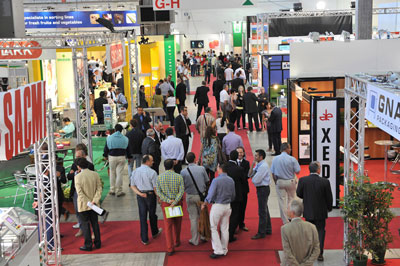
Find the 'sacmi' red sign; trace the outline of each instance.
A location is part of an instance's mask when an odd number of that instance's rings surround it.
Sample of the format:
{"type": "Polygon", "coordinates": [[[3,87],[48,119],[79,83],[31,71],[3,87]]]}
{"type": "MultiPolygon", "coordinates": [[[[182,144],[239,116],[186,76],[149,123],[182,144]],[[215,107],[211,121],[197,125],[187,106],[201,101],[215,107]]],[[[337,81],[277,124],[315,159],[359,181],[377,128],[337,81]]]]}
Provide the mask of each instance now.
{"type": "Polygon", "coordinates": [[[18,154],[31,145],[47,135],[46,132],[46,110],[45,81],[40,81],[19,88],[0,93],[0,160],[9,160],[14,156],[18,154]]]}

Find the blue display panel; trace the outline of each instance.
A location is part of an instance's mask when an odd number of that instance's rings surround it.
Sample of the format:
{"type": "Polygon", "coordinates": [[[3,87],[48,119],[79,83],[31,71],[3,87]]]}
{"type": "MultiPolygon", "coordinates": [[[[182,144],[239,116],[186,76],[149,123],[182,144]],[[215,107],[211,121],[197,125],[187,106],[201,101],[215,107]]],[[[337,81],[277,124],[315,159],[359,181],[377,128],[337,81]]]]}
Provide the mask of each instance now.
{"type": "Polygon", "coordinates": [[[101,17],[109,20],[113,23],[115,27],[127,27],[140,26],[137,22],[137,15],[136,11],[73,11],[69,12],[24,12],[25,28],[28,29],[53,28],[74,28],[97,27],[104,27],[97,23],[96,19],[101,17]]]}

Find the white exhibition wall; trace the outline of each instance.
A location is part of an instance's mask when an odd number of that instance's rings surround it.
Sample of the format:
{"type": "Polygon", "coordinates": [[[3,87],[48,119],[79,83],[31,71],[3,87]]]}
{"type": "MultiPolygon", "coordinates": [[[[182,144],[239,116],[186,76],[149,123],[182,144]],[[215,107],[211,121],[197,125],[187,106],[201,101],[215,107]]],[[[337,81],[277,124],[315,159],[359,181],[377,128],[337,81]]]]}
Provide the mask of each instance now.
{"type": "Polygon", "coordinates": [[[198,34],[188,35],[187,33],[186,38],[180,34],[180,38],[181,54],[186,50],[190,51],[194,50],[190,47],[190,41],[195,40],[203,40],[204,42],[204,49],[195,49],[196,52],[202,53],[203,51],[207,51],[211,49],[209,45],[213,41],[217,40],[219,43],[218,47],[212,48],[218,53],[227,51],[232,48],[232,35],[230,34],[198,34]]]}
{"type": "Polygon", "coordinates": [[[400,39],[386,39],[384,40],[357,40],[349,42],[342,42],[338,41],[315,43],[295,43],[291,44],[290,61],[290,78],[343,76],[346,74],[353,74],[362,72],[371,73],[385,73],[388,71],[393,71],[400,72],[400,39]]]}

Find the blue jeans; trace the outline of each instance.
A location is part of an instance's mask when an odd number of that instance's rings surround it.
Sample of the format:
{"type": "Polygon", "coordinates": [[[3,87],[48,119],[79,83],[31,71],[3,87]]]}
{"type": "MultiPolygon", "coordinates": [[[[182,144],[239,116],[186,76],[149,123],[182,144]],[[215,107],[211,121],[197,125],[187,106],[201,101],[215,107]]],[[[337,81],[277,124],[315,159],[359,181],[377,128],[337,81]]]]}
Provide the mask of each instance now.
{"type": "Polygon", "coordinates": [[[132,171],[133,173],[134,167],[133,169],[134,165],[134,162],[136,162],[136,168],[140,167],[141,166],[142,158],[142,154],[132,154],[132,158],[131,162],[128,165],[128,172],[129,178],[130,178],[132,171]]]}
{"type": "Polygon", "coordinates": [[[139,209],[140,223],[141,239],[144,243],[149,241],[148,235],[148,231],[147,216],[149,216],[151,232],[154,237],[158,232],[158,227],[157,222],[158,218],[156,214],[156,209],[157,203],[156,196],[154,192],[146,192],[147,196],[148,197],[144,198],[138,195],[137,197],[138,207],[139,209]]]}
{"type": "Polygon", "coordinates": [[[184,82],[186,86],[187,94],[190,94],[190,81],[188,80],[184,80],[184,82]]]}
{"type": "Polygon", "coordinates": [[[270,187],[268,186],[258,186],[260,187],[256,187],[257,192],[258,206],[259,221],[258,232],[259,235],[264,236],[267,234],[271,234],[272,232],[271,221],[268,206],[268,199],[270,192],[270,187]]]}

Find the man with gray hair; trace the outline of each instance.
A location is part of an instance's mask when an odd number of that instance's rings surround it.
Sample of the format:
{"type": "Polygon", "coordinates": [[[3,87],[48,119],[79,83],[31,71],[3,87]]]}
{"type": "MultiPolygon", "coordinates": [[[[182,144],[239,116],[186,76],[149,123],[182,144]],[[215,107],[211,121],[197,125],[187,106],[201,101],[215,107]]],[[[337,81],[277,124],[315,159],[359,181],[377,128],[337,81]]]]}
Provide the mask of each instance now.
{"type": "Polygon", "coordinates": [[[320,253],[317,261],[324,261],[323,255],[326,219],[328,218],[328,214],[332,209],[333,199],[329,180],[320,176],[321,167],[320,162],[314,161],[309,164],[310,175],[302,178],[300,178],[299,184],[296,192],[298,197],[303,199],[304,207],[304,218],[309,222],[315,225],[317,229],[320,243],[320,253]]]}
{"type": "Polygon", "coordinates": [[[298,200],[293,200],[288,210],[288,215],[291,219],[291,222],[281,227],[281,233],[284,256],[283,261],[281,265],[286,266],[302,265],[307,266],[312,266],[319,254],[319,245],[318,234],[315,225],[305,221],[300,218],[303,211],[303,204],[298,200]]]}
{"type": "Polygon", "coordinates": [[[159,166],[161,162],[161,153],[160,146],[156,140],[155,139],[155,131],[152,129],[148,129],[146,132],[146,136],[147,136],[143,141],[141,148],[141,151],[143,155],[147,154],[152,156],[153,158],[153,165],[150,167],[154,170],[159,174],[159,166]]]}
{"type": "Polygon", "coordinates": [[[291,151],[291,146],[287,143],[283,143],[281,147],[281,154],[276,157],[272,160],[271,169],[272,175],[276,185],[276,188],[281,217],[284,225],[289,222],[286,212],[291,202],[295,197],[296,192],[297,178],[295,174],[299,174],[300,170],[300,165],[294,157],[290,155],[291,151]]]}

